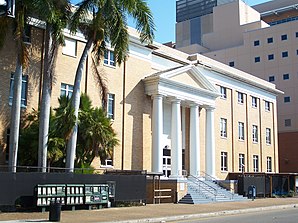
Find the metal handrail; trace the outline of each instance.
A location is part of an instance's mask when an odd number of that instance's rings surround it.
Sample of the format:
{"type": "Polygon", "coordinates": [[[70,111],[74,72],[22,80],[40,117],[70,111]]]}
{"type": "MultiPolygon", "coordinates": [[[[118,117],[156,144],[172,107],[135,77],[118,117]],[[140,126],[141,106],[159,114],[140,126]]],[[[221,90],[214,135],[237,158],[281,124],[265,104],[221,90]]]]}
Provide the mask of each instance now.
{"type": "MultiPolygon", "coordinates": [[[[215,184],[219,184],[218,185],[223,188],[220,184],[219,181],[219,180],[203,171],[201,171],[202,175],[201,176],[207,181],[212,181],[217,183],[215,184]]],[[[233,199],[235,194],[235,193],[232,192],[228,190],[226,190],[227,194],[231,195],[230,196],[230,199],[233,199]]]]}
{"type": "Polygon", "coordinates": [[[201,180],[197,177],[192,175],[189,176],[193,178],[197,181],[190,180],[194,183],[199,186],[200,193],[201,191],[201,184],[203,184],[207,186],[208,187],[203,187],[206,189],[207,189],[208,192],[213,195],[215,201],[217,197],[217,188],[215,188],[201,180]]]}

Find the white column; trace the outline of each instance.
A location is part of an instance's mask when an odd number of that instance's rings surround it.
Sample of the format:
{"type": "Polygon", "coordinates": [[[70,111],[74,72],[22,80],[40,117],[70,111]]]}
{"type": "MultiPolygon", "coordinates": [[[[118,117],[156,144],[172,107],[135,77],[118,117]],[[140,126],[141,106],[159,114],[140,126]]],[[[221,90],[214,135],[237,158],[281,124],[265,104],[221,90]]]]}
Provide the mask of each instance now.
{"type": "Polygon", "coordinates": [[[199,106],[195,104],[194,104],[190,106],[190,175],[196,176],[200,175],[200,150],[199,121],[199,106]]]}
{"type": "Polygon", "coordinates": [[[153,97],[152,95],[153,101],[152,122],[152,171],[155,172],[162,172],[162,164],[163,150],[161,141],[163,132],[163,96],[161,95],[154,95],[153,97]]]}
{"type": "Polygon", "coordinates": [[[213,177],[217,177],[215,175],[215,139],[214,120],[214,108],[210,107],[206,108],[206,153],[205,151],[206,156],[205,163],[206,169],[206,173],[211,176],[213,177]]]}
{"type": "Polygon", "coordinates": [[[171,127],[171,143],[172,141],[171,150],[171,177],[175,178],[176,177],[182,176],[182,145],[181,124],[181,117],[180,100],[176,99],[172,101],[172,106],[171,127]]]}

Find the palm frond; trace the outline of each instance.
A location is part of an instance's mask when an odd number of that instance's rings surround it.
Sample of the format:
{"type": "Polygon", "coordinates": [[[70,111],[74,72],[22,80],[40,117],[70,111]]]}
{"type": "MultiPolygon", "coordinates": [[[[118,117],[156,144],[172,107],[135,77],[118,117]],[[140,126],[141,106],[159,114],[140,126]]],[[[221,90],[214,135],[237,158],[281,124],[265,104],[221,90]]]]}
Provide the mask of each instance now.
{"type": "Polygon", "coordinates": [[[100,89],[100,90],[101,99],[104,105],[105,104],[107,103],[107,97],[108,91],[107,80],[105,78],[105,74],[101,69],[101,72],[98,70],[96,61],[95,60],[93,56],[92,57],[92,68],[94,72],[96,77],[97,83],[100,89]]]}

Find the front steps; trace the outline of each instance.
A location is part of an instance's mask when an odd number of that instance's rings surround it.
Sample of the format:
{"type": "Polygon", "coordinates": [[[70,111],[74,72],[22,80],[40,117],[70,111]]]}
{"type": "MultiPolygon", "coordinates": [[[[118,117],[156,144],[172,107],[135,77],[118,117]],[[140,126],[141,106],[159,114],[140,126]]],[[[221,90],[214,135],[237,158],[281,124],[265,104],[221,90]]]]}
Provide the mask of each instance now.
{"type": "Polygon", "coordinates": [[[209,181],[190,176],[187,181],[188,189],[188,193],[181,199],[180,199],[178,203],[191,204],[198,204],[216,202],[241,201],[248,199],[240,195],[232,193],[229,191],[221,187],[217,184],[212,181],[209,181]]]}

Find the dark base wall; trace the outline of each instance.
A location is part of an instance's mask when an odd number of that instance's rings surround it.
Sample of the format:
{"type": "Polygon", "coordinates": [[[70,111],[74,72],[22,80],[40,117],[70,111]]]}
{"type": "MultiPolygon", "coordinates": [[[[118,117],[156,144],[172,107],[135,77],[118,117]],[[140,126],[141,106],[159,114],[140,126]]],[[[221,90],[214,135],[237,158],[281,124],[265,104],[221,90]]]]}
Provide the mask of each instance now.
{"type": "Polygon", "coordinates": [[[141,201],[146,202],[146,175],[109,175],[87,174],[58,173],[0,173],[0,206],[13,206],[20,197],[24,197],[29,198],[34,196],[34,187],[38,184],[99,184],[106,183],[109,181],[115,181],[116,185],[115,197],[115,201],[141,201]]]}
{"type": "Polygon", "coordinates": [[[298,132],[290,132],[286,133],[280,133],[278,134],[279,152],[279,172],[282,173],[294,173],[298,172],[298,161],[297,163],[298,157],[298,132]]]}

